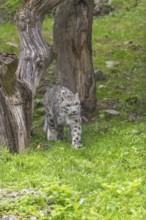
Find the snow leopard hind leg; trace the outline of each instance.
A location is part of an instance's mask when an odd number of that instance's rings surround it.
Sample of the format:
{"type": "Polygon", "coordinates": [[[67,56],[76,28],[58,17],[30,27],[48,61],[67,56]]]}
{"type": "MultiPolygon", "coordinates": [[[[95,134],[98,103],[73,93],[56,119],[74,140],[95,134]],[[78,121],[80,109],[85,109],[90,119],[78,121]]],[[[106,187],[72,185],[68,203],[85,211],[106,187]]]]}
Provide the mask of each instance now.
{"type": "Polygon", "coordinates": [[[55,124],[55,122],[53,114],[49,108],[47,108],[46,113],[45,121],[44,126],[44,130],[47,134],[47,139],[51,141],[56,141],[57,139],[58,134],[55,124]]]}

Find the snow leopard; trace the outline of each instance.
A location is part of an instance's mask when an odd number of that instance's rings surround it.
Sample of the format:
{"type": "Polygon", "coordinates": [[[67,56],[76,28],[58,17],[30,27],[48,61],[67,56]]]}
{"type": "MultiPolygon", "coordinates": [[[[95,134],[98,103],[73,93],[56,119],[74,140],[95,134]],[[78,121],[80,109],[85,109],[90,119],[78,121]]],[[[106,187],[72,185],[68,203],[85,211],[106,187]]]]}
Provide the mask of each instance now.
{"type": "Polygon", "coordinates": [[[82,126],[81,123],[82,123],[81,116],[81,105],[78,92],[75,94],[67,88],[59,85],[56,85],[49,89],[48,89],[46,93],[44,98],[45,108],[45,117],[44,130],[47,134],[47,139],[53,141],[61,139],[65,138],[64,137],[64,132],[63,134],[64,126],[66,125],[70,128],[72,140],[72,145],[74,148],[78,148],[82,146],[81,141],[82,126]]]}

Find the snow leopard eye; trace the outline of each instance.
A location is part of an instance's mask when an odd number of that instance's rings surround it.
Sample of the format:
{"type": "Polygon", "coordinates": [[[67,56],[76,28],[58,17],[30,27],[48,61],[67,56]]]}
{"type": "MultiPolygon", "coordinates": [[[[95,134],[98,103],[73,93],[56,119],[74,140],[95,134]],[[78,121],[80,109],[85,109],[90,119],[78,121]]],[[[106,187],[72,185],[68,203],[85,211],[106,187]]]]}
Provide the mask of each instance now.
{"type": "Polygon", "coordinates": [[[74,104],[77,106],[80,104],[77,102],[74,104]]]}

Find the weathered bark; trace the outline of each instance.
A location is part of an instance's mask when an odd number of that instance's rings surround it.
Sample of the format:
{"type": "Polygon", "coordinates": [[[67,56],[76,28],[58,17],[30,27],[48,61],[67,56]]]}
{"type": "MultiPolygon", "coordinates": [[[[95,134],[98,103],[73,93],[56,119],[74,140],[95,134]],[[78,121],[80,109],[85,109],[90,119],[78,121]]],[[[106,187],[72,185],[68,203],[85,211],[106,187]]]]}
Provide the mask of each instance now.
{"type": "Polygon", "coordinates": [[[41,77],[43,73],[52,61],[54,57],[54,54],[53,47],[47,45],[42,36],[41,30],[42,28],[42,21],[46,12],[58,4],[64,1],[62,0],[42,0],[44,1],[36,0],[32,0],[28,1],[25,1],[28,3],[23,4],[15,17],[18,30],[20,36],[21,50],[18,67],[16,73],[18,78],[24,81],[28,86],[34,95],[35,93],[41,77]]]}
{"type": "Polygon", "coordinates": [[[41,31],[41,24],[45,14],[47,11],[60,3],[61,3],[65,0],[25,0],[23,4],[20,8],[16,16],[16,22],[20,38],[21,49],[20,54],[18,65],[14,65],[16,59],[12,56],[9,56],[5,54],[1,54],[0,85],[0,141],[0,145],[4,144],[9,146],[9,149],[13,152],[21,152],[28,147],[32,118],[33,110],[33,106],[34,96],[41,77],[43,73],[54,58],[54,53],[52,47],[47,45],[42,36],[41,31]],[[16,66],[18,68],[15,75],[16,66]]]}
{"type": "Polygon", "coordinates": [[[32,111],[31,112],[32,98],[31,91],[27,87],[22,81],[16,79],[15,73],[17,66],[18,60],[16,56],[11,54],[1,53],[0,56],[0,92],[0,145],[8,145],[11,152],[22,152],[28,144],[29,139],[32,111]]]}
{"type": "Polygon", "coordinates": [[[93,70],[92,57],[92,50],[91,41],[92,29],[93,7],[93,0],[78,0],[74,1],[70,0],[66,0],[66,1],[57,7],[55,19],[54,32],[54,39],[55,45],[57,49],[57,64],[59,80],[59,84],[63,85],[69,88],[74,92],[78,91],[80,96],[83,112],[84,115],[87,112],[91,112],[95,111],[96,104],[95,89],[95,78],[93,70]]]}

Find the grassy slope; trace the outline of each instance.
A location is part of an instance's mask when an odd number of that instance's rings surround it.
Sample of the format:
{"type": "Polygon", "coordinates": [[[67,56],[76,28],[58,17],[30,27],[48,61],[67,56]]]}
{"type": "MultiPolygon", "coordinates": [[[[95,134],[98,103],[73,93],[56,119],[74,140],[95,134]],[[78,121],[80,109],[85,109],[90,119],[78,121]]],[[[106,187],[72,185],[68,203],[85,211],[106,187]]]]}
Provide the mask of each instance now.
{"type": "MultiPolygon", "coordinates": [[[[79,220],[77,219],[96,220],[96,219],[129,220],[146,219],[146,201],[145,196],[146,192],[145,169],[146,166],[145,149],[146,138],[145,133],[146,128],[145,119],[145,63],[145,56],[144,33],[143,29],[145,17],[144,10],[144,0],[138,1],[140,2],[135,8],[134,1],[126,1],[115,0],[114,2],[120,10],[112,15],[94,19],[93,30],[94,67],[103,70],[107,76],[107,80],[97,84],[97,97],[99,101],[108,106],[114,106],[120,112],[120,116],[109,118],[101,109],[99,113],[99,119],[95,118],[92,122],[83,126],[83,140],[84,148],[78,151],[70,148],[70,138],[68,133],[65,141],[56,143],[47,143],[45,135],[41,131],[32,138],[31,149],[20,155],[11,155],[5,150],[1,151],[0,158],[0,188],[6,189],[5,198],[0,204],[0,215],[7,213],[16,213],[23,219],[28,219],[29,216],[37,216],[41,219],[65,220],[72,219],[79,220]],[[110,69],[107,68],[105,62],[111,60],[120,61],[120,65],[110,69]],[[21,194],[20,190],[30,188],[34,190],[40,194],[21,194]],[[139,116],[134,122],[127,120],[131,112],[139,116]],[[17,194],[16,198],[11,197],[11,191],[17,194]],[[132,40],[132,45],[126,42],[132,40]],[[101,84],[105,86],[101,88],[101,84]]],[[[35,113],[35,121],[34,125],[38,125],[42,119],[42,110],[35,113]]],[[[13,30],[13,27],[7,28],[9,24],[3,25],[3,33],[6,27],[6,31],[13,30]]],[[[0,40],[4,42],[5,37],[0,40]]]]}

